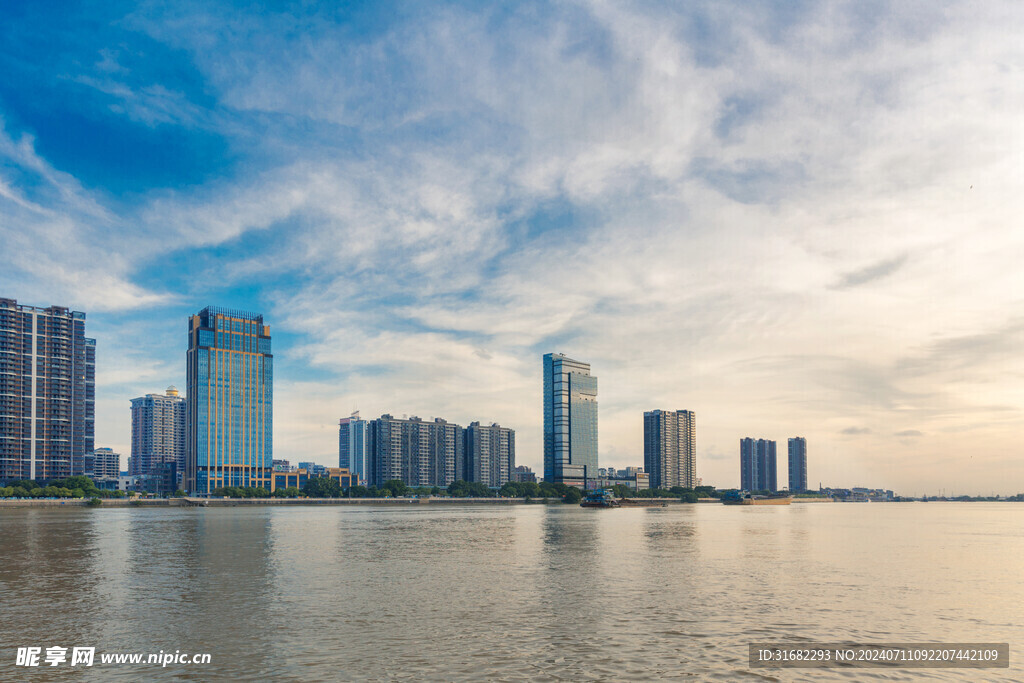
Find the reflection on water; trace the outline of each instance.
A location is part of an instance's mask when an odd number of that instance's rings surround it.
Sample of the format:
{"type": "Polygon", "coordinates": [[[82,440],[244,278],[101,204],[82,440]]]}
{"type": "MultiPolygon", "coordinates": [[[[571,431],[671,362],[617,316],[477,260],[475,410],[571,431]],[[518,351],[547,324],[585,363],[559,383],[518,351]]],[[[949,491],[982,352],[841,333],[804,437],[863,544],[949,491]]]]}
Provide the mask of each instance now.
{"type": "MultiPolygon", "coordinates": [[[[27,670],[13,667],[17,646],[96,646],[98,652],[210,652],[212,666],[97,665],[85,672],[58,667],[32,670],[33,680],[84,679],[88,680],[389,679],[640,679],[694,677],[702,681],[747,678],[746,644],[752,640],[949,641],[1023,641],[1018,605],[1024,604],[1024,505],[978,504],[802,505],[750,508],[703,505],[593,511],[571,506],[209,508],[205,509],[7,509],[0,512],[0,680],[22,679],[27,670]]],[[[813,679],[901,679],[893,671],[818,671],[813,679]]],[[[964,680],[955,670],[914,670],[913,679],[964,680]]],[[[1022,680],[1021,668],[985,671],[984,680],[1022,680]]],[[[793,670],[774,672],[777,680],[808,679],[793,670]]]]}

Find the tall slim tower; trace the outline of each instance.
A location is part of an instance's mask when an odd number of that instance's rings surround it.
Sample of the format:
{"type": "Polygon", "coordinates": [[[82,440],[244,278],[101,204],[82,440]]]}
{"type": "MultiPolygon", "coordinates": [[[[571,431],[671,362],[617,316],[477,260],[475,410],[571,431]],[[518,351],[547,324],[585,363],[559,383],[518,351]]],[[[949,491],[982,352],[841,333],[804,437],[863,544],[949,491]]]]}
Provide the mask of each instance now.
{"type": "Polygon", "coordinates": [[[262,315],[210,306],[189,318],[189,344],[187,354],[186,461],[185,487],[194,494],[205,495],[222,486],[261,486],[269,490],[272,470],[272,438],[273,360],[269,327],[263,324],[262,315]]]}
{"type": "Polygon", "coordinates": [[[177,388],[170,386],[164,394],[151,394],[131,400],[132,422],[131,465],[130,475],[162,474],[164,465],[173,464],[180,477],[185,471],[185,398],[180,396],[177,388]]]}
{"type": "Polygon", "coordinates": [[[13,299],[0,298],[0,482],[22,479],[46,480],[85,473],[85,454],[94,450],[95,380],[95,340],[85,337],[85,313],[57,306],[42,308],[20,305],[13,299]]]}
{"type": "Polygon", "coordinates": [[[650,487],[667,489],[676,486],[694,489],[696,482],[695,413],[687,410],[668,411],[654,410],[644,412],[644,467],[650,478],[650,487]]]}
{"type": "Polygon", "coordinates": [[[756,441],[748,437],[740,440],[740,450],[741,482],[740,489],[746,491],[756,490],[758,477],[755,447],[756,441]]]}
{"type": "Polygon", "coordinates": [[[339,419],[339,467],[348,469],[352,474],[357,476],[359,482],[364,484],[367,480],[366,450],[367,442],[367,421],[360,419],[358,410],[349,417],[339,419]]]}
{"type": "Polygon", "coordinates": [[[776,442],[772,440],[744,438],[740,442],[741,460],[741,489],[751,491],[756,490],[777,491],[777,461],[776,442]]]}
{"type": "Polygon", "coordinates": [[[596,478],[598,470],[598,422],[597,377],[590,374],[590,365],[559,354],[550,353],[543,356],[544,424],[544,481],[580,486],[584,485],[584,476],[596,478]]]}
{"type": "Polygon", "coordinates": [[[794,493],[806,492],[807,488],[807,452],[806,439],[803,437],[794,437],[788,439],[788,452],[789,492],[794,493]]]}

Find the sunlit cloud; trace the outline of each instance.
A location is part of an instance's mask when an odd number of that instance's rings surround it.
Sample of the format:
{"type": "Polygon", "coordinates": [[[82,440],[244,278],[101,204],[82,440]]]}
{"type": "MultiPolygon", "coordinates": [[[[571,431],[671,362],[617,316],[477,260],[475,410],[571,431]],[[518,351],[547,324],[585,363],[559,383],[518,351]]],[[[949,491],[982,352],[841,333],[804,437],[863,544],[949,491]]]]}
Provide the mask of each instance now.
{"type": "Polygon", "coordinates": [[[499,422],[516,429],[520,463],[541,467],[540,354],[557,350],[590,362],[599,382],[601,463],[641,465],[643,410],[687,408],[698,412],[698,476],[722,487],[738,483],[738,439],[807,437],[810,480],[837,485],[1024,489],[1024,468],[1015,459],[1024,403],[1021,204],[1024,10],[1011,2],[972,8],[909,3],[866,12],[854,5],[648,4],[578,2],[541,6],[408,6],[405,12],[312,4],[282,12],[206,3],[141,4],[128,15],[98,7],[91,34],[31,12],[0,32],[0,66],[10,75],[0,87],[0,246],[17,257],[0,275],[0,294],[38,305],[60,304],[86,310],[100,349],[98,443],[128,449],[128,398],[184,382],[184,316],[209,303],[262,311],[275,337],[275,453],[330,464],[336,451],[336,419],[352,411],[499,422]],[[60,30],[65,50],[34,55],[22,37],[60,30]],[[942,472],[926,465],[939,456],[950,460],[942,472]]]}

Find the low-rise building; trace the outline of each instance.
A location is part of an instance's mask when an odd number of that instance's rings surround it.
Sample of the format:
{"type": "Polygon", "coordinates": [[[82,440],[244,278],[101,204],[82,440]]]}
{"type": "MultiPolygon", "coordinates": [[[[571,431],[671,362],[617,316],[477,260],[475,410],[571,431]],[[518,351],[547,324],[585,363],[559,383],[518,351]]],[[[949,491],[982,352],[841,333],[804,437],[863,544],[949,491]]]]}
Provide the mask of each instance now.
{"type": "Polygon", "coordinates": [[[649,475],[642,471],[635,471],[638,468],[632,468],[634,471],[631,475],[626,475],[623,470],[619,470],[619,474],[615,476],[605,476],[590,480],[589,485],[593,488],[608,488],[620,484],[625,485],[633,490],[645,490],[650,488],[650,482],[649,475]]]}
{"type": "Polygon", "coordinates": [[[356,477],[345,468],[326,468],[322,466],[318,466],[322,471],[321,475],[302,468],[289,472],[273,472],[271,482],[271,493],[277,490],[292,487],[302,489],[311,477],[325,477],[337,481],[342,490],[346,489],[357,483],[356,477]]]}

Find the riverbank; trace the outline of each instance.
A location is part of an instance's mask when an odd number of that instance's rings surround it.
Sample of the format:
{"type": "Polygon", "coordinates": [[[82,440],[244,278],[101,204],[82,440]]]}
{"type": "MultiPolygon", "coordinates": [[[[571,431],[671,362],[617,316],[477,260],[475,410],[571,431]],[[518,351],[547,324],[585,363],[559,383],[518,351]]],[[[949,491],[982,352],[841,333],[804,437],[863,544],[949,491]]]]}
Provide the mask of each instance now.
{"type": "MultiPolygon", "coordinates": [[[[187,498],[119,499],[99,499],[101,503],[98,507],[222,507],[249,506],[334,505],[369,505],[466,504],[470,503],[513,504],[544,503],[539,499],[528,501],[522,498],[439,498],[255,498],[187,498]]],[[[90,499],[67,499],[57,500],[19,499],[11,500],[0,500],[0,507],[90,507],[90,499]]],[[[551,499],[550,502],[561,503],[560,500],[551,499]]]]}
{"type": "MultiPolygon", "coordinates": [[[[484,497],[476,498],[425,497],[421,498],[187,498],[125,499],[99,499],[102,503],[96,507],[118,508],[129,507],[173,508],[184,507],[210,507],[324,505],[390,505],[394,506],[423,505],[456,505],[479,504],[505,505],[538,504],[564,504],[557,498],[540,499],[484,497]]],[[[45,499],[1,499],[0,509],[8,507],[90,507],[90,499],[45,499]]],[[[673,505],[683,503],[678,499],[641,499],[654,500],[673,505]]],[[[699,499],[700,503],[720,503],[720,499],[699,499]]]]}

